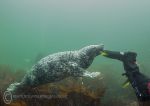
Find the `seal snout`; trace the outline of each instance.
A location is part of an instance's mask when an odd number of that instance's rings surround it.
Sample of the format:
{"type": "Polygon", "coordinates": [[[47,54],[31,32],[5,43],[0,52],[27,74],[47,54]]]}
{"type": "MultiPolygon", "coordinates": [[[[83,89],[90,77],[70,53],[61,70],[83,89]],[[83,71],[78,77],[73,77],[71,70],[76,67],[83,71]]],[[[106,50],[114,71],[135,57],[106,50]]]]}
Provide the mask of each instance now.
{"type": "Polygon", "coordinates": [[[99,45],[93,45],[87,46],[83,48],[79,51],[81,51],[81,53],[85,53],[86,55],[92,57],[90,56],[94,57],[100,54],[101,51],[103,50],[104,46],[105,45],[101,44],[99,45]]]}
{"type": "Polygon", "coordinates": [[[104,45],[102,44],[98,45],[91,45],[91,49],[88,50],[92,53],[89,54],[96,56],[98,56],[103,49],[104,49],[104,45]]]}
{"type": "Polygon", "coordinates": [[[95,45],[96,50],[99,52],[103,50],[104,49],[104,45],[102,44],[98,45],[95,45]]]}

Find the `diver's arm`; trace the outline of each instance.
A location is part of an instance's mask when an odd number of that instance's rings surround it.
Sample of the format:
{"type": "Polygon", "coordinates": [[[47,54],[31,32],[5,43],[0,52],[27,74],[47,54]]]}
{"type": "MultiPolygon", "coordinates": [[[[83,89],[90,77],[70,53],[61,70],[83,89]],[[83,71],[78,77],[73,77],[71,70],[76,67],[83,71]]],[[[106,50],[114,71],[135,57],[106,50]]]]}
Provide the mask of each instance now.
{"type": "Polygon", "coordinates": [[[102,55],[109,58],[116,59],[122,61],[123,61],[124,53],[124,52],[111,51],[107,50],[103,50],[101,53],[101,55],[102,55]]]}
{"type": "MultiPolygon", "coordinates": [[[[144,74],[140,72],[139,67],[136,63],[136,59],[137,53],[133,52],[123,52],[123,53],[111,51],[105,50],[100,54],[102,55],[109,58],[120,60],[122,61],[124,66],[125,72],[123,75],[127,75],[125,76],[129,79],[128,80],[134,89],[134,90],[139,101],[150,101],[150,88],[149,83],[150,85],[150,79],[144,75],[144,74]]],[[[148,106],[146,105],[141,105],[144,106],[148,106]]]]}
{"type": "Polygon", "coordinates": [[[114,59],[115,59],[119,60],[123,62],[124,68],[127,72],[134,71],[136,70],[138,73],[139,69],[139,68],[137,64],[136,63],[136,59],[137,53],[128,51],[129,52],[120,52],[114,51],[104,50],[101,52],[101,56],[102,55],[109,58],[114,59]]]}

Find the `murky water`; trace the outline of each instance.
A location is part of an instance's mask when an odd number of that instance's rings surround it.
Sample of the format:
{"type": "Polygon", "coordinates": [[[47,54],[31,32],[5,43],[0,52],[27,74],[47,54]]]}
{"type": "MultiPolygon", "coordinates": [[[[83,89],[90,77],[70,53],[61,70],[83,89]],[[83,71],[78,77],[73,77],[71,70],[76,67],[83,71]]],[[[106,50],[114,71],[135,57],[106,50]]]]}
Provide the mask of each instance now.
{"type": "MultiPolygon", "coordinates": [[[[149,22],[150,16],[149,12],[150,8],[150,1],[146,0],[143,1],[139,0],[101,0],[48,0],[41,1],[39,0],[27,0],[23,1],[17,0],[2,0],[0,3],[0,64],[7,64],[17,69],[19,68],[24,69],[30,69],[33,64],[40,58],[49,54],[61,51],[71,50],[75,50],[87,45],[104,43],[106,49],[124,51],[136,51],[138,54],[138,59],[141,69],[145,73],[149,73],[150,65],[149,67],[150,57],[150,40],[149,42],[150,36],[150,20],[149,22]]],[[[123,69],[122,64],[117,61],[104,58],[105,57],[98,56],[93,63],[90,69],[98,70],[115,80],[119,79],[121,80],[117,86],[118,90],[120,85],[124,79],[121,75],[123,73],[123,69]],[[109,72],[110,69],[115,72],[109,72]]],[[[122,93],[122,90],[118,91],[122,93]]],[[[116,82],[114,80],[113,84],[116,82]]]]}

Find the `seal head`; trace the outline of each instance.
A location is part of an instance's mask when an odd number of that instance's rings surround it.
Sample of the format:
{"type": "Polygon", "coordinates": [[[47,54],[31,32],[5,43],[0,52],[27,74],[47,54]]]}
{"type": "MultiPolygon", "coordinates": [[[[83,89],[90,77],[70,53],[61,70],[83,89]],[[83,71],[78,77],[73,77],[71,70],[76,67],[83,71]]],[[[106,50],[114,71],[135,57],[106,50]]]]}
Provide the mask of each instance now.
{"type": "Polygon", "coordinates": [[[102,50],[103,50],[104,46],[103,44],[99,45],[93,45],[87,46],[79,50],[79,55],[81,60],[80,61],[80,66],[85,69],[89,67],[92,63],[95,57],[99,55],[102,50]]]}

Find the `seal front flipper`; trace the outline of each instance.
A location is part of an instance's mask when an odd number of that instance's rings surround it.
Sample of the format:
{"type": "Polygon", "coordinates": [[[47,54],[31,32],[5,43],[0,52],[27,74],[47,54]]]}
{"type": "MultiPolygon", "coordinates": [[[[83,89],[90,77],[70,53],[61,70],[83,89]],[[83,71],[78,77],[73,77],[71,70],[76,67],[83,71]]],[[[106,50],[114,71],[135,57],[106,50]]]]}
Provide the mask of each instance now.
{"type": "Polygon", "coordinates": [[[101,73],[99,72],[93,72],[85,71],[83,75],[85,77],[95,78],[99,76],[100,76],[101,73]]]}

